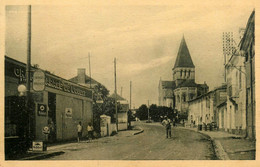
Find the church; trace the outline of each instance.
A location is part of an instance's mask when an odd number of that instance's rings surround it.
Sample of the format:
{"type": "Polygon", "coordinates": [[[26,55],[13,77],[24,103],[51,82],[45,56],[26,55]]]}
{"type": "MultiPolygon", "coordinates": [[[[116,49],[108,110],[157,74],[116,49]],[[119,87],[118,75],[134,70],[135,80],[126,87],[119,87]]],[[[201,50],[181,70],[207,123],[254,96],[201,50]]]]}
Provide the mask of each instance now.
{"type": "Polygon", "coordinates": [[[163,80],[160,79],[158,88],[159,92],[158,105],[161,106],[165,106],[170,107],[176,110],[181,113],[184,112],[188,112],[188,101],[193,99],[207,92],[209,88],[206,83],[202,84],[197,84],[195,81],[195,65],[194,65],[187,46],[184,36],[183,37],[181,41],[176,60],[175,61],[174,67],[172,69],[172,79],[171,81],[163,80]]]}

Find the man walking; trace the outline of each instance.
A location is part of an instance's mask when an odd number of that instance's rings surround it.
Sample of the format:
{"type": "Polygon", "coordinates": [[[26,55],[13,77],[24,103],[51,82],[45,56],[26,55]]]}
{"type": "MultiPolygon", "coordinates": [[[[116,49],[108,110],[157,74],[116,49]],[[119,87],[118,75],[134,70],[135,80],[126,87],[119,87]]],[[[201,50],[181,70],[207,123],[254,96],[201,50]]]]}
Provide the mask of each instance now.
{"type": "Polygon", "coordinates": [[[166,138],[171,138],[171,121],[166,115],[163,121],[162,120],[162,125],[165,126],[166,132],[166,138]]]}

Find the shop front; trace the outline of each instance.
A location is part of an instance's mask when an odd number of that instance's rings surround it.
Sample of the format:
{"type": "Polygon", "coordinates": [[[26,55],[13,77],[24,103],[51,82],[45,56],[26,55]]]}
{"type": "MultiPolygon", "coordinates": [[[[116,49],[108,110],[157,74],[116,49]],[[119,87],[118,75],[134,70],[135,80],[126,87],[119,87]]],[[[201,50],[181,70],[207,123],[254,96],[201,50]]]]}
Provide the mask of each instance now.
{"type": "MultiPolygon", "coordinates": [[[[92,91],[88,88],[69,81],[45,71],[43,71],[44,75],[44,89],[40,91],[33,90],[33,75],[34,71],[38,71],[40,70],[32,67],[31,78],[31,86],[30,95],[31,99],[30,104],[30,108],[25,109],[25,100],[27,95],[23,96],[19,95],[18,88],[19,85],[25,85],[26,79],[26,64],[23,63],[8,57],[5,57],[5,139],[9,141],[14,139],[24,141],[29,132],[32,137],[33,135],[33,140],[36,140],[52,142],[77,138],[77,125],[80,120],[83,125],[84,130],[87,124],[93,122],[92,101],[92,91]],[[44,128],[49,127],[49,134],[44,133],[44,128]]],[[[85,131],[82,135],[86,135],[85,131]]]]}

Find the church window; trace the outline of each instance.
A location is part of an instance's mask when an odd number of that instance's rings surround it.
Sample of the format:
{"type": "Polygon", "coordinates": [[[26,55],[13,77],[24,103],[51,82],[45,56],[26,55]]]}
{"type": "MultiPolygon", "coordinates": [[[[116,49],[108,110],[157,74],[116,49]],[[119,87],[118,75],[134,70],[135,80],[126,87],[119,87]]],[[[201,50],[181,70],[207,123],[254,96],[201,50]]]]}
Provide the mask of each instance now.
{"type": "Polygon", "coordinates": [[[189,100],[192,100],[194,98],[194,94],[192,93],[190,93],[189,96],[189,100]]]}
{"type": "Polygon", "coordinates": [[[184,72],[184,77],[186,77],[186,69],[184,72]]]}
{"type": "Polygon", "coordinates": [[[182,69],[180,72],[180,76],[182,77],[182,69]]]}
{"type": "Polygon", "coordinates": [[[186,102],[186,94],[183,94],[182,97],[182,101],[185,102],[186,102]]]}
{"type": "Polygon", "coordinates": [[[188,77],[190,77],[191,70],[189,70],[188,73],[188,77]]]}

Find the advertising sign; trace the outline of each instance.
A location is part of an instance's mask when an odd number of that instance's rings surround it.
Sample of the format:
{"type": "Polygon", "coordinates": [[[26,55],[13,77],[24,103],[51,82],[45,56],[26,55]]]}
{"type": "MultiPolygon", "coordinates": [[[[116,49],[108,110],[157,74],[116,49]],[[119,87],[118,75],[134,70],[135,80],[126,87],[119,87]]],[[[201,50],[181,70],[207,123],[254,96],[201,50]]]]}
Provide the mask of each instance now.
{"type": "Polygon", "coordinates": [[[37,141],[33,141],[32,147],[33,151],[43,151],[43,142],[42,141],[38,142],[37,141]]]}
{"type": "Polygon", "coordinates": [[[46,127],[43,127],[42,132],[45,134],[49,134],[50,132],[50,130],[48,126],[44,126],[46,127]]]}
{"type": "Polygon", "coordinates": [[[45,88],[45,74],[42,70],[38,70],[34,72],[33,77],[33,89],[36,91],[43,91],[45,88]]]}
{"type": "Polygon", "coordinates": [[[38,104],[37,107],[37,112],[39,116],[46,116],[47,114],[47,105],[45,104],[38,104]]]}
{"type": "Polygon", "coordinates": [[[65,117],[68,118],[72,118],[72,108],[65,108],[65,117]]]}

